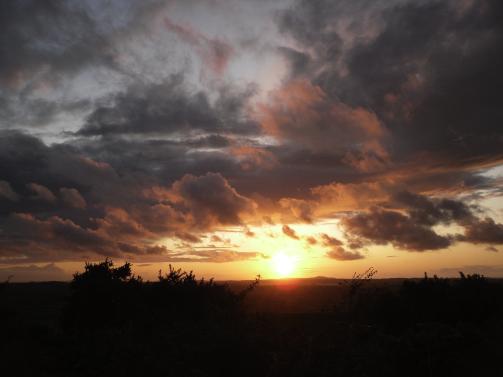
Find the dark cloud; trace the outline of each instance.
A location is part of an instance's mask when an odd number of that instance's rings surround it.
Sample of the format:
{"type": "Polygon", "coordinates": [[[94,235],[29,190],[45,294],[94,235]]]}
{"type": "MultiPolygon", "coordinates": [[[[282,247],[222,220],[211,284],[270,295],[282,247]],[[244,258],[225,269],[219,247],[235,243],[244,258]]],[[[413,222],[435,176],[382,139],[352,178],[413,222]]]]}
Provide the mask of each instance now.
{"type": "Polygon", "coordinates": [[[236,224],[241,223],[240,215],[243,213],[249,213],[254,211],[255,207],[255,203],[249,199],[242,196],[218,173],[207,173],[206,175],[198,177],[191,175],[187,175],[172,185],[172,193],[175,202],[181,205],[185,209],[191,212],[196,222],[202,226],[214,223],[223,225],[236,224]]]}
{"type": "Polygon", "coordinates": [[[363,259],[364,257],[361,253],[352,251],[348,251],[343,248],[345,247],[340,246],[336,246],[326,253],[326,256],[332,259],[338,260],[341,261],[347,261],[354,260],[363,259]]]}
{"type": "Polygon", "coordinates": [[[41,127],[50,125],[61,114],[89,109],[91,103],[88,99],[70,98],[61,98],[57,95],[49,95],[67,79],[72,78],[87,69],[102,67],[112,69],[115,65],[116,52],[111,41],[114,30],[110,27],[103,29],[92,15],[85,2],[78,3],[56,0],[42,2],[31,0],[17,2],[3,2],[0,6],[0,89],[1,117],[0,126],[11,128],[19,126],[41,127]]]}
{"type": "MultiPolygon", "coordinates": [[[[0,4],[0,114],[2,126],[12,130],[0,132],[0,257],[15,263],[29,263],[111,256],[165,260],[225,261],[258,256],[223,250],[174,252],[159,244],[159,239],[176,238],[189,243],[205,242],[206,233],[232,225],[251,237],[247,225],[302,222],[314,224],[321,219],[339,217],[347,239],[343,242],[328,236],[319,239],[301,237],[287,225],[282,226],[284,235],[328,248],[328,256],[342,261],[363,258],[358,250],[372,244],[388,244],[411,251],[439,250],[458,242],[493,245],[502,244],[502,225],[488,216],[480,202],[484,197],[501,195],[501,179],[481,173],[502,163],[501,100],[503,50],[502,3],[496,0],[454,1],[295,0],[274,17],[286,47],[273,37],[263,49],[258,43],[239,44],[233,36],[208,33],[205,22],[185,23],[164,12],[164,2],[76,2],[27,0],[0,4]],[[285,61],[289,70],[268,93],[259,91],[268,77],[244,78],[258,61],[245,59],[257,49],[265,56],[285,61]],[[199,77],[188,59],[182,64],[175,59],[180,45],[198,55],[203,65],[199,77]],[[463,234],[441,234],[437,227],[453,225],[463,234]],[[169,36],[183,43],[168,44],[169,36]]],[[[211,242],[228,242],[214,236],[211,242]]]]}
{"type": "Polygon", "coordinates": [[[385,245],[389,243],[398,248],[410,251],[421,251],[447,248],[451,245],[452,241],[450,237],[439,235],[429,227],[416,222],[411,217],[396,211],[392,211],[379,208],[373,208],[367,213],[362,213],[341,219],[341,223],[350,238],[355,237],[361,240],[380,245],[385,245]]]}
{"type": "Polygon", "coordinates": [[[134,48],[126,47],[124,42],[133,37],[144,34],[154,14],[167,4],[161,1],[149,0],[140,3],[112,1],[98,5],[91,1],[76,2],[60,0],[50,0],[42,3],[35,0],[28,0],[19,2],[5,2],[0,5],[0,117],[0,127],[10,128],[25,127],[49,127],[48,133],[52,133],[51,128],[56,121],[65,121],[69,118],[81,117],[93,108],[96,95],[93,90],[103,91],[99,75],[124,81],[136,78],[137,74],[125,63],[124,54],[130,54],[134,48]],[[86,85],[80,81],[84,76],[86,85]],[[92,89],[86,88],[88,84],[92,89]]]}
{"type": "Polygon", "coordinates": [[[35,200],[39,200],[49,202],[55,202],[56,198],[52,192],[46,187],[42,185],[35,183],[28,183],[27,188],[34,194],[30,197],[35,200]]]}
{"type": "Polygon", "coordinates": [[[60,193],[61,199],[68,207],[79,208],[84,209],[86,206],[86,202],[77,189],[73,188],[67,188],[63,187],[59,189],[60,193]]]}
{"type": "Polygon", "coordinates": [[[79,259],[86,255],[93,254],[105,256],[120,256],[119,252],[115,249],[113,241],[108,239],[105,234],[99,231],[82,227],[70,220],[54,216],[44,219],[39,219],[30,214],[22,213],[14,213],[2,221],[2,233],[0,237],[1,253],[2,257],[10,262],[25,263],[29,261],[37,262],[54,260],[79,259]]]}
{"type": "MultiPolygon", "coordinates": [[[[498,125],[503,120],[499,105],[500,89],[503,77],[500,67],[503,59],[503,29],[499,20],[503,12],[501,1],[487,0],[460,3],[456,1],[424,1],[420,2],[400,1],[344,1],[336,2],[299,0],[288,10],[282,13],[279,19],[281,30],[294,38],[304,51],[311,51],[312,61],[302,74],[322,89],[332,101],[341,101],[353,108],[371,109],[390,132],[394,158],[409,159],[417,153],[434,155],[436,160],[466,163],[477,157],[488,160],[501,155],[502,137],[498,125]]],[[[295,67],[297,57],[293,56],[292,61],[295,67]]]]}
{"type": "Polygon", "coordinates": [[[225,88],[220,91],[218,99],[212,103],[204,91],[190,92],[181,75],[175,75],[165,82],[157,84],[141,85],[130,87],[126,92],[117,94],[111,104],[98,107],[88,116],[85,126],[78,131],[78,135],[84,136],[122,134],[171,134],[195,131],[216,132],[236,134],[243,133],[255,133],[259,130],[257,124],[250,119],[246,119],[244,108],[253,91],[249,89],[239,92],[225,88]]]}
{"type": "Polygon", "coordinates": [[[491,218],[487,218],[479,220],[473,221],[465,226],[465,234],[460,237],[460,241],[468,242],[476,244],[482,243],[487,244],[496,244],[500,245],[503,244],[503,224],[497,223],[491,218]]]}
{"type": "Polygon", "coordinates": [[[278,49],[281,54],[286,58],[290,65],[289,69],[290,68],[292,79],[302,75],[307,69],[309,64],[310,59],[309,55],[300,51],[296,50],[292,48],[280,46],[278,49]]]}
{"type": "Polygon", "coordinates": [[[418,224],[428,226],[432,226],[441,223],[448,224],[452,222],[465,222],[469,221],[473,218],[472,209],[459,201],[447,199],[430,199],[422,195],[415,194],[407,191],[403,191],[393,194],[392,201],[404,208],[408,210],[408,213],[411,219],[418,224]]]}
{"type": "Polygon", "coordinates": [[[27,0],[19,2],[3,2],[0,6],[0,53],[0,80],[4,85],[4,89],[21,90],[25,93],[41,86],[50,86],[64,76],[76,75],[86,68],[106,68],[120,70],[118,62],[120,53],[119,42],[122,36],[130,36],[135,32],[139,32],[145,22],[165,6],[165,2],[148,0],[141,3],[111,1],[98,6],[90,1],[75,2],[58,0],[52,0],[41,2],[34,0],[27,0]]]}
{"type": "Polygon", "coordinates": [[[468,206],[460,201],[443,198],[429,198],[425,196],[405,191],[392,193],[389,199],[380,206],[372,207],[370,211],[348,216],[342,218],[341,223],[346,232],[351,248],[360,248],[366,243],[385,244],[389,243],[396,247],[411,251],[420,251],[440,249],[448,247],[457,241],[467,242],[475,244],[503,244],[503,224],[497,223],[490,217],[480,218],[481,209],[477,206],[468,206]],[[447,225],[456,224],[464,229],[464,234],[438,235],[433,227],[440,224],[447,225]]]}
{"type": "Polygon", "coordinates": [[[0,78],[6,86],[16,87],[24,85],[38,72],[48,68],[55,74],[59,74],[63,71],[70,71],[78,69],[87,64],[95,63],[99,60],[111,59],[111,52],[105,40],[100,37],[97,31],[97,25],[84,8],[76,6],[64,1],[48,1],[42,3],[38,1],[24,1],[20,2],[2,2],[0,12],[1,37],[0,42],[0,49],[2,58],[0,62],[0,78]]]}
{"type": "MultiPolygon", "coordinates": [[[[329,30],[328,26],[333,22],[332,18],[341,7],[330,1],[320,1],[315,3],[307,1],[296,1],[294,5],[287,10],[280,13],[278,20],[280,30],[291,35],[296,41],[300,42],[302,46],[310,46],[316,55],[316,58],[324,61],[333,61],[340,54],[343,42],[342,38],[338,34],[335,30],[329,30]]],[[[307,59],[306,55],[291,49],[285,49],[286,55],[290,57],[294,68],[298,74],[302,72],[301,68],[306,68],[307,59]]],[[[344,2],[350,6],[351,2],[344,2]]]]}
{"type": "Polygon", "coordinates": [[[357,251],[348,251],[343,247],[343,243],[339,240],[326,234],[321,234],[321,243],[326,247],[330,249],[326,254],[329,258],[334,259],[341,261],[346,261],[362,259],[365,257],[359,252],[357,251]]]}
{"type": "Polygon", "coordinates": [[[256,206],[253,201],[237,192],[221,174],[209,173],[201,176],[187,175],[166,185],[162,184],[156,176],[124,168],[118,173],[110,164],[89,158],[77,146],[59,145],[47,146],[35,137],[7,131],[0,140],[0,165],[4,179],[2,186],[2,205],[0,213],[0,240],[2,256],[12,262],[35,262],[55,260],[73,260],[92,255],[115,256],[156,255],[160,258],[169,251],[154,244],[160,237],[178,237],[195,242],[199,240],[193,231],[208,231],[217,226],[243,224],[242,216],[253,214],[256,206]]]}
{"type": "Polygon", "coordinates": [[[9,182],[4,181],[0,181],[0,198],[5,199],[12,201],[16,201],[19,199],[19,195],[13,190],[9,183],[9,182]]]}
{"type": "Polygon", "coordinates": [[[299,144],[311,150],[335,153],[339,160],[364,171],[380,168],[388,162],[388,153],[384,144],[388,133],[372,110],[361,107],[353,107],[329,97],[323,89],[307,80],[293,80],[272,93],[267,103],[261,106],[259,115],[264,132],[290,143],[299,144]]]}

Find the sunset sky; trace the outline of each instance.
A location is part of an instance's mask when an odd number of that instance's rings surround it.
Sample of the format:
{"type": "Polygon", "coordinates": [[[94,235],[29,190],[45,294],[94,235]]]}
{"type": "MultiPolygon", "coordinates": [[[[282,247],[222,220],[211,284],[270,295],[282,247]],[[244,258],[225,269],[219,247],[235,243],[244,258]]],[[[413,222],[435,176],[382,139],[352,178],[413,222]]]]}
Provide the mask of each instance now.
{"type": "Polygon", "coordinates": [[[0,280],[13,275],[12,281],[66,280],[86,262],[111,258],[116,262],[131,261],[137,274],[151,280],[170,263],[208,278],[237,279],[328,276],[345,278],[373,266],[381,277],[412,277],[427,273],[453,277],[459,270],[503,277],[503,2],[499,0],[279,0],[152,0],[5,1],[0,1],[0,280]]]}

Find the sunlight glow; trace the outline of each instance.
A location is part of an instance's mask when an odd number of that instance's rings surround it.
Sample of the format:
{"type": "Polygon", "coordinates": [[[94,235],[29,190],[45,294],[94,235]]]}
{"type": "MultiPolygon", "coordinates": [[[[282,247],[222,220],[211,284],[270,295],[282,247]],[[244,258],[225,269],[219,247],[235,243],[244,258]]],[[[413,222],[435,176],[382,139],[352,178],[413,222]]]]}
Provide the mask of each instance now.
{"type": "Polygon", "coordinates": [[[274,269],[276,273],[279,277],[286,277],[291,276],[294,271],[296,266],[296,262],[297,262],[295,258],[282,252],[277,252],[272,258],[272,262],[274,269]]]}

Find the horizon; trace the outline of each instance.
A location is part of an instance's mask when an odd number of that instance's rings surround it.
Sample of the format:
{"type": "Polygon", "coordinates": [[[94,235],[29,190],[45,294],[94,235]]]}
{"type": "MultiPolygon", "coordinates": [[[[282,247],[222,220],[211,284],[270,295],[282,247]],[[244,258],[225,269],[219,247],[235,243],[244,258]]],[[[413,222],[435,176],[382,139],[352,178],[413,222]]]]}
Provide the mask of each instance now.
{"type": "Polygon", "coordinates": [[[0,2],[0,257],[0,281],[68,281],[88,262],[112,259],[116,265],[131,261],[134,273],[152,281],[169,265],[218,281],[249,281],[259,274],[264,280],[329,278],[346,279],[373,266],[378,272],[376,279],[458,276],[458,272],[503,278],[503,96],[503,53],[502,2],[495,0],[407,0],[373,1],[246,0],[48,1],[0,2]]]}
{"type": "MultiPolygon", "coordinates": [[[[185,269],[179,265],[166,264],[154,274],[148,271],[146,275],[142,275],[135,264],[131,263],[132,274],[146,282],[154,282],[158,281],[159,274],[164,274],[171,266],[176,269],[194,273],[197,279],[212,280],[218,283],[246,283],[253,282],[258,277],[262,285],[272,283],[286,284],[300,282],[333,281],[349,281],[353,279],[356,274],[365,271],[354,271],[353,274],[345,277],[320,275],[314,276],[273,276],[265,278],[259,274],[249,278],[223,279],[216,279],[211,276],[207,276],[199,275],[196,270],[185,269]]],[[[48,264],[44,266],[35,266],[39,269],[45,269],[49,270],[47,274],[37,274],[33,277],[31,274],[35,265],[9,270],[10,275],[0,275],[0,280],[10,283],[70,283],[73,279],[75,273],[81,273],[84,269],[85,263],[99,263],[95,261],[81,263],[81,267],[72,272],[62,272],[59,279],[51,280],[50,278],[54,273],[54,264],[48,264]]],[[[465,275],[481,275],[488,279],[492,279],[496,280],[503,279],[501,275],[484,275],[482,271],[484,266],[473,267],[472,265],[471,269],[461,269],[457,270],[453,268],[440,270],[440,275],[434,272],[432,273],[425,271],[421,274],[416,276],[381,276],[378,270],[374,269],[375,273],[371,280],[416,280],[437,276],[443,279],[459,279],[462,272],[465,275]]],[[[120,264],[113,261],[114,265],[118,265],[128,262],[123,260],[120,264]]]]}

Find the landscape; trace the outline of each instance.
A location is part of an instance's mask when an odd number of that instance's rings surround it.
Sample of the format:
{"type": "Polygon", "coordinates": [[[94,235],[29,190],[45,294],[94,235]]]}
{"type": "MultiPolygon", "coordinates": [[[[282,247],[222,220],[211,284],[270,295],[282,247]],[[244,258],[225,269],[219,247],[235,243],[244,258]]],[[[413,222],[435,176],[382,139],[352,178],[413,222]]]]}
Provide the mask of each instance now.
{"type": "Polygon", "coordinates": [[[0,332],[0,372],[6,376],[498,376],[503,375],[503,105],[503,1],[493,0],[0,0],[0,332]]]}
{"type": "Polygon", "coordinates": [[[377,270],[370,269],[349,279],[318,278],[239,282],[218,282],[199,280],[192,274],[172,267],[155,282],[144,282],[133,274],[130,265],[115,266],[111,260],[86,265],[84,271],[76,274],[71,283],[4,283],[1,294],[3,370],[14,371],[16,375],[61,376],[126,376],[149,375],[182,376],[330,376],[335,375],[374,376],[445,376],[500,375],[503,371],[500,342],[503,335],[503,279],[488,279],[476,274],[447,279],[426,276],[418,279],[374,279],[377,270]]]}

